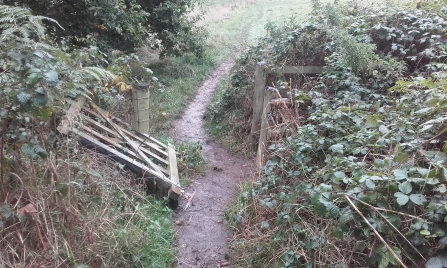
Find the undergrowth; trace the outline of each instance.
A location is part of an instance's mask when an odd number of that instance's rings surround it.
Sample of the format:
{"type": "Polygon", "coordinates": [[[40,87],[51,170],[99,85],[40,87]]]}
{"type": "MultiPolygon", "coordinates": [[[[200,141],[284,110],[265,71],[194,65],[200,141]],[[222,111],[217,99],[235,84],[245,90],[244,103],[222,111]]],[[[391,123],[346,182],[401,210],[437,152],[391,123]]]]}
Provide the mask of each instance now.
{"type": "Polygon", "coordinates": [[[283,26],[269,25],[268,35],[239,58],[230,79],[230,85],[213,104],[208,112],[211,121],[227,130],[239,140],[248,138],[251,125],[254,65],[261,61],[267,68],[284,65],[325,65],[324,71],[316,77],[268,75],[266,87],[284,98],[270,104],[267,156],[259,176],[242,188],[239,197],[227,213],[235,234],[233,258],[242,267],[442,267],[447,260],[446,189],[447,156],[445,148],[445,103],[447,86],[445,38],[447,11],[445,0],[419,4],[420,9],[402,8],[371,10],[350,4],[321,5],[314,0],[314,12],[308,23],[283,26]]]}
{"type": "Polygon", "coordinates": [[[138,55],[120,55],[112,62],[107,61],[105,55],[94,46],[77,49],[70,48],[64,42],[57,44],[46,35],[42,19],[59,25],[53,20],[39,16],[33,16],[28,9],[0,5],[0,81],[2,85],[0,96],[0,245],[0,267],[169,267],[175,262],[174,235],[170,217],[171,211],[160,202],[146,195],[143,181],[105,157],[80,148],[75,137],[58,135],[57,127],[61,122],[65,111],[77,96],[81,95],[103,107],[114,107],[114,114],[120,116],[118,109],[129,109],[123,101],[131,88],[132,82],[146,79],[152,88],[158,86],[151,70],[139,64],[138,55]]]}

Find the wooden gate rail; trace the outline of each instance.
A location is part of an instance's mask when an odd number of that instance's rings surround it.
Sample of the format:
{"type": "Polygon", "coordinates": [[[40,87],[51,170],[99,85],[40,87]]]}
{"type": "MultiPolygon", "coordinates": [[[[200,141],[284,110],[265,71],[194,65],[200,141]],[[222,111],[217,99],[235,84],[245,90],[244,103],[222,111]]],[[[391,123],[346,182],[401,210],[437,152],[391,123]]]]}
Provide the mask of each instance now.
{"type": "Polygon", "coordinates": [[[182,192],[180,186],[177,165],[176,153],[174,148],[171,144],[166,145],[153,138],[146,134],[136,131],[120,119],[108,116],[106,112],[95,106],[86,102],[85,98],[81,97],[74,103],[73,103],[67,112],[66,117],[58,127],[59,132],[66,135],[71,132],[79,136],[81,143],[86,146],[108,156],[118,162],[126,166],[130,170],[151,181],[157,190],[168,196],[171,200],[178,200],[182,192]]]}
{"type": "Polygon", "coordinates": [[[251,131],[250,130],[251,138],[252,150],[257,152],[257,158],[256,162],[258,168],[262,168],[265,150],[265,142],[267,138],[268,122],[267,116],[270,111],[270,102],[274,99],[277,92],[266,87],[266,82],[267,74],[271,73],[284,74],[315,74],[323,72],[323,66],[294,66],[272,67],[268,67],[264,64],[258,63],[255,70],[255,80],[253,100],[253,111],[251,131]]]}

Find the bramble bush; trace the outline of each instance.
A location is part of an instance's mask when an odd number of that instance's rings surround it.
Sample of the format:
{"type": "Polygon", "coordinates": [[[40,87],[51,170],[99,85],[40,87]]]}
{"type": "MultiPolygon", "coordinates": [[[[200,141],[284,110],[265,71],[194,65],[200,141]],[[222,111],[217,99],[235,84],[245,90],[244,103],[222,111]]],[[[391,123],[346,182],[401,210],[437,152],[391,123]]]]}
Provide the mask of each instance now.
{"type": "MultiPolygon", "coordinates": [[[[276,27],[278,34],[266,36],[242,56],[231,78],[235,82],[223,93],[219,103],[213,103],[211,112],[212,119],[221,124],[226,124],[219,106],[249,117],[253,84],[251,79],[256,61],[262,61],[271,66],[298,64],[319,65],[324,57],[325,69],[319,77],[296,82],[296,78],[275,77],[274,84],[281,93],[281,84],[276,81],[292,81],[287,88],[295,108],[299,106],[301,119],[296,117],[297,131],[280,141],[270,143],[269,150],[270,154],[262,170],[262,175],[246,186],[228,214],[237,235],[234,242],[235,257],[240,264],[252,267],[320,267],[324,266],[349,267],[372,266],[442,267],[447,260],[447,256],[444,252],[447,244],[447,201],[446,196],[447,154],[445,143],[447,139],[445,106],[447,84],[445,63],[445,5],[442,1],[442,9],[435,11],[428,9],[387,9],[375,10],[361,9],[355,5],[324,5],[317,4],[309,23],[298,26],[276,27]],[[296,48],[305,48],[302,43],[309,40],[313,42],[310,49],[320,49],[313,63],[304,50],[296,54],[296,48]],[[311,33],[320,38],[313,40],[307,36],[311,33]]],[[[249,127],[235,129],[228,126],[232,133],[248,136],[249,127]]]]}

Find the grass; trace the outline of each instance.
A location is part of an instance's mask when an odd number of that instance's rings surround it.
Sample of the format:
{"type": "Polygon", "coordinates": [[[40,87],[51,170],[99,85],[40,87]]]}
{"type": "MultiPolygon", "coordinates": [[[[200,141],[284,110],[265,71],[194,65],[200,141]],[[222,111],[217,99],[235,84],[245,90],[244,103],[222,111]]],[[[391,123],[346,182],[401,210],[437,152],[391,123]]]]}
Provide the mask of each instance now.
{"type": "Polygon", "coordinates": [[[25,161],[21,163],[21,169],[8,178],[8,197],[4,205],[0,208],[2,225],[0,229],[0,266],[5,268],[14,267],[29,267],[36,263],[44,267],[170,267],[175,262],[174,233],[171,221],[171,210],[158,201],[146,195],[138,179],[133,173],[123,170],[107,157],[79,147],[78,143],[68,140],[58,153],[57,158],[50,155],[47,160],[25,161]],[[37,212],[19,214],[15,211],[26,205],[37,212]]]}

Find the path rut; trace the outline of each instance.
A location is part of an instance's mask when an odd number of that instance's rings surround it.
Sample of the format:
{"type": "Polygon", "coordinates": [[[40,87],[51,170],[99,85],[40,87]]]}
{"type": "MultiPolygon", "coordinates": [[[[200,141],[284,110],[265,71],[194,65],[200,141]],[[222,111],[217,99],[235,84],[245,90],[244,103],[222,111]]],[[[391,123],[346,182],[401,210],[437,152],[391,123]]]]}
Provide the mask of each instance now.
{"type": "Polygon", "coordinates": [[[174,214],[174,221],[176,225],[178,249],[178,268],[189,267],[231,267],[231,254],[228,244],[230,237],[224,217],[224,211],[235,197],[237,184],[250,174],[252,169],[252,162],[246,159],[231,154],[209,138],[204,128],[204,116],[206,108],[212,97],[215,89],[222,77],[229,72],[233,64],[229,62],[224,62],[214,71],[198,90],[198,94],[189,105],[182,118],[174,122],[171,136],[180,141],[202,142],[203,153],[209,167],[204,176],[193,179],[191,186],[184,190],[188,196],[195,192],[191,207],[185,211],[186,200],[182,199],[179,207],[174,214]]]}

